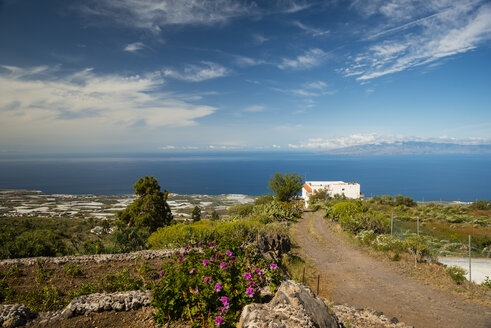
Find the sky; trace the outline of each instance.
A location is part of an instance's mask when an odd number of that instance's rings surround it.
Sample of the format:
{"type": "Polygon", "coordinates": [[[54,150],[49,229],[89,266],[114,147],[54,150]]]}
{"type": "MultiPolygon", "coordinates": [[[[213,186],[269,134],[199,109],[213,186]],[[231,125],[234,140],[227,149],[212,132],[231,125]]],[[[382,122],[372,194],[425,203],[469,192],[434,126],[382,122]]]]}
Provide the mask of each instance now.
{"type": "Polygon", "coordinates": [[[260,1],[215,0],[4,0],[0,2],[0,153],[159,152],[218,150],[322,150],[365,144],[402,141],[454,142],[464,144],[491,143],[491,2],[479,0],[399,0],[341,1],[264,0],[260,1]]]}

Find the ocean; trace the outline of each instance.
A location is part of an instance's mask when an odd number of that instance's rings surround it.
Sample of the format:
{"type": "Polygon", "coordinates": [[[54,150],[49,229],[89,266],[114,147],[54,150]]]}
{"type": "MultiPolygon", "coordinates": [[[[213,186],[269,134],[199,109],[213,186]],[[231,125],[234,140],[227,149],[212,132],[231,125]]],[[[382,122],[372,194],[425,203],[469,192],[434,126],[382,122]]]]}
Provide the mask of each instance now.
{"type": "Polygon", "coordinates": [[[386,194],[391,195],[402,194],[418,201],[442,200],[447,201],[473,201],[477,199],[491,199],[491,155],[410,155],[376,156],[337,156],[315,153],[281,152],[222,152],[224,153],[178,154],[150,154],[51,156],[0,156],[0,189],[17,189],[40,190],[46,193],[70,194],[120,195],[133,193],[132,185],[138,178],[146,175],[156,177],[162,188],[174,193],[185,194],[236,194],[259,195],[269,193],[268,181],[275,172],[300,174],[308,180],[342,180],[346,182],[355,181],[361,184],[361,190],[367,197],[386,194]]]}

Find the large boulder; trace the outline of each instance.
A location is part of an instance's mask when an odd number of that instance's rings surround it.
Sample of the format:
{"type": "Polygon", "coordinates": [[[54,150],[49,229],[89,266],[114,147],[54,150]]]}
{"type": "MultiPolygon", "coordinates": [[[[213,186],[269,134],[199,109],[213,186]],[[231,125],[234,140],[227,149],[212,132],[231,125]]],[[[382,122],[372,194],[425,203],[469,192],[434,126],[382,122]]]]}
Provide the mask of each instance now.
{"type": "Polygon", "coordinates": [[[339,323],[337,318],[334,314],[330,312],[325,302],[312,292],[309,287],[292,280],[287,280],[282,283],[273,299],[268,304],[251,304],[246,306],[241,315],[239,323],[237,327],[244,328],[280,328],[303,327],[330,328],[338,328],[342,327],[339,323]]]}

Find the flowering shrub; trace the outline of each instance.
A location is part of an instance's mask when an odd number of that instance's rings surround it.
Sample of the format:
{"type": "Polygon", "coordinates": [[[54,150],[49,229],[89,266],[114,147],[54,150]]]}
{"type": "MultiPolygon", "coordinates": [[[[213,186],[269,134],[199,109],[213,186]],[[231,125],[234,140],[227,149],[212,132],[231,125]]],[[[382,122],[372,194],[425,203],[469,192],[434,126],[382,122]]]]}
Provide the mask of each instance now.
{"type": "Polygon", "coordinates": [[[356,238],[362,243],[366,245],[370,245],[371,243],[376,237],[375,233],[371,230],[363,230],[356,235],[356,238]]]}
{"type": "Polygon", "coordinates": [[[391,235],[379,235],[373,240],[372,245],[376,249],[385,251],[392,250],[396,251],[405,249],[404,248],[404,242],[399,239],[398,238],[391,235]]]}
{"type": "Polygon", "coordinates": [[[201,252],[187,247],[185,254],[176,253],[172,256],[171,260],[165,263],[162,269],[160,282],[154,290],[152,304],[157,310],[155,317],[157,323],[163,324],[175,320],[188,320],[194,327],[211,326],[222,326],[233,327],[243,307],[247,304],[260,301],[260,295],[261,289],[266,288],[276,289],[282,279],[276,265],[267,263],[265,259],[259,256],[253,248],[245,249],[241,248],[227,249],[217,247],[212,243],[201,245],[201,252]]]}

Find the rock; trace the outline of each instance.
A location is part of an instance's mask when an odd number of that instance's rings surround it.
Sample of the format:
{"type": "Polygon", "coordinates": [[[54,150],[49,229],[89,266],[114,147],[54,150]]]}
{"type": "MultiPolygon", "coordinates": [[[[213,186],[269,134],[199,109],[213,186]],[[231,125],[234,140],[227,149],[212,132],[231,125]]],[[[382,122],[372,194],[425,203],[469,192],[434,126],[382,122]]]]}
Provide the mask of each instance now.
{"type": "Polygon", "coordinates": [[[246,306],[241,315],[239,323],[237,327],[245,328],[274,327],[317,327],[334,328],[341,327],[335,315],[330,313],[325,303],[308,288],[304,285],[291,280],[288,280],[283,282],[271,302],[266,304],[251,304],[246,306]]]}
{"type": "Polygon", "coordinates": [[[390,322],[395,324],[399,323],[399,320],[395,317],[393,317],[390,321],[390,322]]]}
{"type": "Polygon", "coordinates": [[[276,234],[272,234],[274,235],[262,236],[260,235],[257,237],[256,244],[259,250],[266,256],[271,258],[278,263],[281,260],[282,254],[288,253],[291,248],[291,242],[288,236],[284,235],[276,234]]]}
{"type": "Polygon", "coordinates": [[[73,317],[74,315],[73,311],[68,307],[67,307],[62,311],[61,316],[65,319],[67,319],[73,317]]]}
{"type": "Polygon", "coordinates": [[[0,306],[0,323],[1,327],[9,328],[14,327],[22,326],[26,324],[30,320],[36,317],[36,314],[33,314],[29,308],[24,305],[20,304],[4,304],[0,306]]]}

